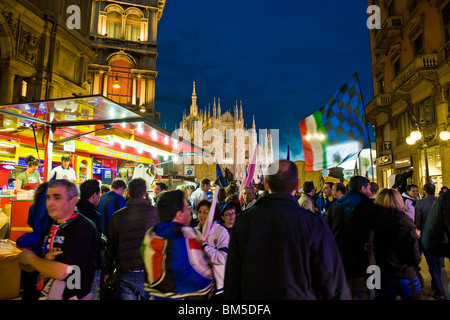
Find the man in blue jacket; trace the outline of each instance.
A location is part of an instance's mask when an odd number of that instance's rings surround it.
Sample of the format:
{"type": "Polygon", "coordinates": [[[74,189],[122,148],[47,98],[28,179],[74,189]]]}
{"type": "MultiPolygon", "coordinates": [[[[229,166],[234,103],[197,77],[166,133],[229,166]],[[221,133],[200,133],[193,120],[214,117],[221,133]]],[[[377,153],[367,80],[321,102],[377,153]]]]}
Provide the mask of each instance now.
{"type": "Polygon", "coordinates": [[[280,160],[269,166],[269,172],[275,165],[279,168],[276,174],[266,176],[264,182],[269,194],[259,200],[249,209],[237,216],[235,223],[231,232],[228,257],[225,274],[224,299],[241,300],[305,300],[328,299],[351,299],[350,293],[346,283],[345,275],[339,252],[329,228],[320,216],[300,207],[294,195],[299,188],[298,169],[292,161],[280,160]]]}

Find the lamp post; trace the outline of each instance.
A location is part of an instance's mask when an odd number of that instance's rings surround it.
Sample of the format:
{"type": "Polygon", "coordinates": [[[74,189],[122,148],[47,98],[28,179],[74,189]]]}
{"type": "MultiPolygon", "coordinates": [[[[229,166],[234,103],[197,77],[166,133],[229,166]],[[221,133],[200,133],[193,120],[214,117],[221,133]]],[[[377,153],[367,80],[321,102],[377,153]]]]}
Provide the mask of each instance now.
{"type": "MultiPolygon", "coordinates": [[[[406,139],[407,144],[411,146],[417,144],[415,143],[420,143],[424,152],[425,162],[425,171],[426,183],[430,183],[429,167],[427,150],[428,148],[428,143],[433,141],[439,137],[442,141],[446,141],[450,140],[450,132],[446,129],[446,125],[443,123],[444,130],[438,134],[439,126],[436,128],[433,136],[425,135],[424,129],[423,131],[424,126],[415,122],[413,124],[415,128],[406,139]]],[[[422,123],[425,121],[421,120],[420,122],[422,123]]]]}

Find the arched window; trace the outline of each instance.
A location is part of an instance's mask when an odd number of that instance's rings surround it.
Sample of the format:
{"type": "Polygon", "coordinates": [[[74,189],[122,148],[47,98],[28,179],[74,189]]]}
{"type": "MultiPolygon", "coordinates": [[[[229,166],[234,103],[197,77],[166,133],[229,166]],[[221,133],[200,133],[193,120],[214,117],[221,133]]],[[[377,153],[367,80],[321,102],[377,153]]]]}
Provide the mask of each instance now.
{"type": "Polygon", "coordinates": [[[140,17],[134,14],[131,14],[127,16],[126,25],[126,40],[133,41],[139,41],[140,39],[140,17]]]}
{"type": "Polygon", "coordinates": [[[107,26],[106,33],[107,31],[107,36],[111,38],[119,39],[121,38],[121,34],[122,28],[121,29],[122,23],[122,16],[119,12],[115,11],[112,11],[107,14],[107,26]]]}
{"type": "Polygon", "coordinates": [[[108,98],[120,104],[131,104],[132,98],[132,79],[131,72],[132,66],[130,62],[123,60],[119,59],[111,62],[110,64],[111,68],[108,79],[108,98]],[[113,86],[116,80],[120,87],[116,88],[113,86]]]}

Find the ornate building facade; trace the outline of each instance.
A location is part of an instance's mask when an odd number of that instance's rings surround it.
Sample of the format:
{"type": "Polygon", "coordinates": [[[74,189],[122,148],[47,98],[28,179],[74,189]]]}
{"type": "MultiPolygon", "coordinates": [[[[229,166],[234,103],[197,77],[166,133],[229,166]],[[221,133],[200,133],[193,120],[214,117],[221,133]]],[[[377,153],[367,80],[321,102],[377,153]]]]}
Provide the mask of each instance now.
{"type": "Polygon", "coordinates": [[[89,41],[89,29],[91,13],[91,1],[73,0],[46,1],[34,0],[2,0],[0,4],[0,104],[15,103],[26,101],[37,101],[62,98],[88,94],[87,69],[89,64],[93,63],[97,57],[89,41]],[[72,19],[76,19],[77,28],[72,28],[72,19]],[[77,11],[71,11],[69,6],[76,6],[77,11]]]}
{"type": "Polygon", "coordinates": [[[227,168],[234,176],[235,180],[242,181],[246,176],[247,167],[253,157],[253,153],[257,150],[256,162],[257,174],[260,174],[268,164],[272,162],[273,154],[272,137],[271,133],[266,130],[261,130],[257,133],[254,115],[251,129],[247,129],[244,119],[242,101],[238,107],[238,101],[234,106],[234,112],[227,110],[222,113],[222,109],[220,99],[216,102],[214,97],[212,109],[210,104],[202,109],[198,108],[196,90],[194,81],[189,114],[184,113],[179,129],[183,129],[189,133],[191,141],[211,152],[213,159],[208,160],[219,164],[223,169],[227,168]]]}
{"type": "Polygon", "coordinates": [[[126,0],[116,1],[92,0],[92,18],[90,26],[90,42],[98,57],[95,62],[89,65],[88,77],[90,84],[90,94],[101,94],[122,105],[138,112],[156,124],[160,123],[160,113],[155,111],[155,96],[156,60],[157,55],[156,44],[158,23],[162,16],[165,5],[165,0],[126,0]]]}
{"type": "Polygon", "coordinates": [[[391,186],[394,179],[389,179],[394,175],[413,173],[410,181],[421,187],[427,182],[433,182],[438,187],[450,184],[450,167],[443,164],[450,163],[450,149],[447,135],[449,127],[450,53],[450,1],[384,0],[377,1],[369,0],[367,5],[378,5],[381,10],[381,28],[370,31],[374,99],[366,106],[367,119],[375,128],[377,151],[377,175],[380,186],[385,187],[391,186]]]}

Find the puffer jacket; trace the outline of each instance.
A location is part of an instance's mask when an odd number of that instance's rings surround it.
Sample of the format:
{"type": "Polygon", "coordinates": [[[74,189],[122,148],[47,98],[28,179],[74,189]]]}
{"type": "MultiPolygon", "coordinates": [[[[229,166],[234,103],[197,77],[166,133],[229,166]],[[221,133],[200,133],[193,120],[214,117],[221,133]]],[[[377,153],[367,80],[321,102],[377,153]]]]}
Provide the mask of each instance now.
{"type": "Polygon", "coordinates": [[[131,198],[125,207],[117,211],[112,215],[109,227],[108,236],[106,258],[106,273],[111,275],[115,266],[119,272],[127,272],[142,269],[144,268],[144,264],[141,258],[140,251],[140,246],[147,230],[154,226],[158,220],[156,208],[152,206],[148,200],[142,199],[131,198]]]}

